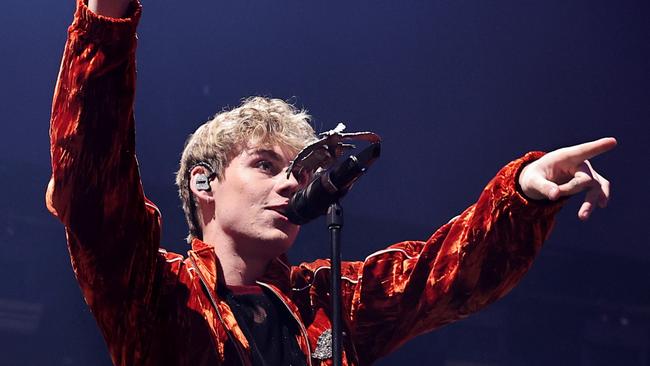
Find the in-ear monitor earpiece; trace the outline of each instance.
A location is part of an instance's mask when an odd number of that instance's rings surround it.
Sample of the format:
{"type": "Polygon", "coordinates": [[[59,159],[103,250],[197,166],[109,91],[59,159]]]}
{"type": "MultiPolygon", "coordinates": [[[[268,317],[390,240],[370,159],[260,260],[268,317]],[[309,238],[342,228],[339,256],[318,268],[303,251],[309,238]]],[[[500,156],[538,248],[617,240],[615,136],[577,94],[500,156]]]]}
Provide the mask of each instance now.
{"type": "Polygon", "coordinates": [[[195,185],[196,189],[200,191],[210,191],[210,187],[209,180],[208,176],[204,174],[197,174],[196,176],[195,185]]]}

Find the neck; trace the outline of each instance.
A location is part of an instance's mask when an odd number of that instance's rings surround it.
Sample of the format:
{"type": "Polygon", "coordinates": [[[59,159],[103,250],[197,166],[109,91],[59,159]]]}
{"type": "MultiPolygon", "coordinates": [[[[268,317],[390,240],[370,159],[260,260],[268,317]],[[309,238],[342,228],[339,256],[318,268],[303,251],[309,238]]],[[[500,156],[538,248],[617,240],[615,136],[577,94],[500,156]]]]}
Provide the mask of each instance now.
{"type": "Polygon", "coordinates": [[[240,253],[236,250],[237,246],[231,241],[205,236],[203,241],[212,246],[219,261],[223,272],[225,283],[228,285],[242,286],[240,285],[253,285],[265,272],[270,259],[256,257],[240,253]]]}

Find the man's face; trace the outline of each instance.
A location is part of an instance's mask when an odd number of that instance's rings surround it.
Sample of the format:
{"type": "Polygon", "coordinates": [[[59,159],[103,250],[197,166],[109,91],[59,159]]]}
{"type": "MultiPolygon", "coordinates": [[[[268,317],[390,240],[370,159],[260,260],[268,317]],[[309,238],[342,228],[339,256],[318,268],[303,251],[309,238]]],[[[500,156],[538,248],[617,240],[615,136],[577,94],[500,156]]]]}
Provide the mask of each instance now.
{"type": "Polygon", "coordinates": [[[299,226],[292,224],[283,213],[292,195],[306,183],[307,177],[286,177],[286,169],[294,155],[289,149],[276,145],[245,148],[236,156],[224,170],[223,179],[211,182],[215,201],[215,221],[216,229],[232,240],[240,256],[254,256],[271,259],[287,251],[293,243],[299,231],[299,226]]]}

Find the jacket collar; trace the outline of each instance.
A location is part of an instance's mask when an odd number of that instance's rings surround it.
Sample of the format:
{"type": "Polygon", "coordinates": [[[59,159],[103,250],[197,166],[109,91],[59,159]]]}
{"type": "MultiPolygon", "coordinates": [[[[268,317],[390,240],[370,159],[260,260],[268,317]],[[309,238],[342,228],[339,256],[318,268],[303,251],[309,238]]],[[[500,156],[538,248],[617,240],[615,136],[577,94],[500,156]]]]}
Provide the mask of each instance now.
{"type": "MultiPolygon", "coordinates": [[[[201,276],[206,280],[213,291],[222,288],[225,284],[222,269],[213,247],[199,239],[195,238],[191,242],[192,250],[188,251],[188,257],[192,258],[201,276]]],[[[258,281],[273,285],[282,291],[283,293],[287,294],[291,291],[290,278],[291,270],[286,253],[274,259],[269,263],[265,272],[258,280],[258,281]]]]}

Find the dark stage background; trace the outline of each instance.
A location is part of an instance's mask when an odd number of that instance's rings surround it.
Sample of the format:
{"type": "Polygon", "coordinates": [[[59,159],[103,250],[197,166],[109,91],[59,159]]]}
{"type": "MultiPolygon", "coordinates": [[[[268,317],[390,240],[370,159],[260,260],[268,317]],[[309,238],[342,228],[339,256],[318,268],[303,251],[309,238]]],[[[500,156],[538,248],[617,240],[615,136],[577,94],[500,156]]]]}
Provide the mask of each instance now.
{"type": "MultiPolygon", "coordinates": [[[[502,165],[532,149],[548,150],[605,136],[618,137],[618,148],[592,162],[615,184],[611,205],[583,224],[576,217],[579,199],[572,199],[561,213],[555,230],[529,274],[511,294],[477,315],[414,340],[377,364],[466,366],[509,365],[650,365],[650,286],[648,133],[644,126],[650,119],[650,4],[647,0],[607,1],[327,1],[147,1],[139,30],[137,120],[138,155],[146,193],[162,209],[164,221],[163,246],[185,253],[185,227],[172,179],[185,137],[220,108],[236,105],[243,96],[263,95],[289,99],[313,113],[317,130],[329,129],[344,120],[351,130],[374,130],[384,138],[383,156],[345,201],[347,225],[344,234],[344,258],[357,259],[398,240],[427,238],[435,229],[472,203],[486,183],[502,165]]],[[[68,24],[72,18],[74,1],[5,1],[0,16],[1,84],[0,203],[0,365],[110,365],[110,361],[92,316],[85,306],[69,264],[62,226],[45,211],[43,196],[49,176],[48,123],[51,97],[68,24]]],[[[295,262],[328,255],[326,234],[320,221],[307,225],[290,255],[295,262]]]]}

